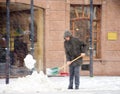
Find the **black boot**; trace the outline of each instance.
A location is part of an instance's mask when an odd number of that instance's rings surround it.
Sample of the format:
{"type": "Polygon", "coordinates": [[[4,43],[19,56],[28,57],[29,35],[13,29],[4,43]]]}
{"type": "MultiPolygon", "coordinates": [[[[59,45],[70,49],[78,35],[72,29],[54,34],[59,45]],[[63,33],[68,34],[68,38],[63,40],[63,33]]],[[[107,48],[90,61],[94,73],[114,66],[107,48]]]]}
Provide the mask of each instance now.
{"type": "Polygon", "coordinates": [[[73,86],[69,86],[68,89],[73,89],[73,86]]]}
{"type": "Polygon", "coordinates": [[[75,89],[79,89],[79,86],[75,86],[75,89]]]}

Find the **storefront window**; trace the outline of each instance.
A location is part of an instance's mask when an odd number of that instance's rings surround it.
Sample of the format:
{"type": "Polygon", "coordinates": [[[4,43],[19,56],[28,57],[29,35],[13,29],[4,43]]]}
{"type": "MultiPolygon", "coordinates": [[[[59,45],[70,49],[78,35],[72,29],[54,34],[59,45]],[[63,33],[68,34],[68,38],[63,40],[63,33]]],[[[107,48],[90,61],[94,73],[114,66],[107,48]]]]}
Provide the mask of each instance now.
{"type": "MultiPolygon", "coordinates": [[[[71,5],[70,20],[70,29],[73,35],[74,36],[85,42],[87,46],[86,49],[86,56],[89,56],[90,52],[89,54],[89,39],[90,35],[89,37],[90,27],[90,7],[85,5],[71,5]]],[[[93,56],[96,58],[100,58],[101,55],[100,50],[101,50],[100,47],[100,32],[101,28],[100,26],[101,18],[100,13],[101,15],[101,6],[97,5],[99,6],[94,6],[93,10],[94,8],[93,23],[93,30],[92,32],[93,36],[92,34],[93,38],[92,40],[93,44],[93,56]]]]}
{"type": "MultiPolygon", "coordinates": [[[[10,53],[11,65],[14,65],[20,67],[24,67],[24,59],[27,54],[30,53],[31,47],[31,14],[31,10],[30,5],[26,4],[19,3],[15,3],[11,2],[10,5],[10,53]]],[[[36,59],[36,61],[38,57],[43,57],[43,50],[41,51],[38,49],[43,49],[43,40],[42,42],[43,36],[43,26],[44,20],[43,15],[44,10],[42,8],[36,7],[34,6],[34,39],[35,50],[34,55],[36,59]],[[39,53],[40,51],[40,56],[38,56],[38,51],[39,53]]],[[[6,40],[6,3],[0,3],[0,36],[0,63],[5,63],[6,61],[6,54],[5,50],[6,46],[5,42],[6,40]]]]}

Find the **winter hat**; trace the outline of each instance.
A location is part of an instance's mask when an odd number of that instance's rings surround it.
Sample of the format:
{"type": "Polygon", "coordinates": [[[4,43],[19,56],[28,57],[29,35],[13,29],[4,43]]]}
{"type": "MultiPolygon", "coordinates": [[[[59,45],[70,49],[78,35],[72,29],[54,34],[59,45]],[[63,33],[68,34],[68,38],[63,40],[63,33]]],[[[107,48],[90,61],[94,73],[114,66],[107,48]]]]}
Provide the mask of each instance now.
{"type": "Polygon", "coordinates": [[[68,37],[72,37],[72,33],[67,30],[66,32],[65,30],[64,37],[64,38],[68,37]]]}

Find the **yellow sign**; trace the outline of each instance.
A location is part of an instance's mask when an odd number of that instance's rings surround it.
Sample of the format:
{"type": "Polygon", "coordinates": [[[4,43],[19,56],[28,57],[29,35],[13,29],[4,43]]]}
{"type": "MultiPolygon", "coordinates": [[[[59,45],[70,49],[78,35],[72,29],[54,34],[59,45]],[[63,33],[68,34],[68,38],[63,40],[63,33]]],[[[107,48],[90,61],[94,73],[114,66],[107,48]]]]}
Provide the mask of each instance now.
{"type": "Polygon", "coordinates": [[[108,40],[117,40],[117,32],[108,32],[108,40]]]}

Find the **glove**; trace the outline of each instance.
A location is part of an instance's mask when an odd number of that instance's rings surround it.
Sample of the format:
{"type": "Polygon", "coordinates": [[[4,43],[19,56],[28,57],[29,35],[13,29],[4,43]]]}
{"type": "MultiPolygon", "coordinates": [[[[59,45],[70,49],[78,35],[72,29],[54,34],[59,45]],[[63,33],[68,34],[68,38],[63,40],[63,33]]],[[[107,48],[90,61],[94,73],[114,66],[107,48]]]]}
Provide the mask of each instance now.
{"type": "Polygon", "coordinates": [[[71,61],[67,61],[67,65],[70,65],[72,62],[71,61]]]}
{"type": "Polygon", "coordinates": [[[85,53],[81,53],[81,56],[84,57],[85,55],[85,53]]]}

